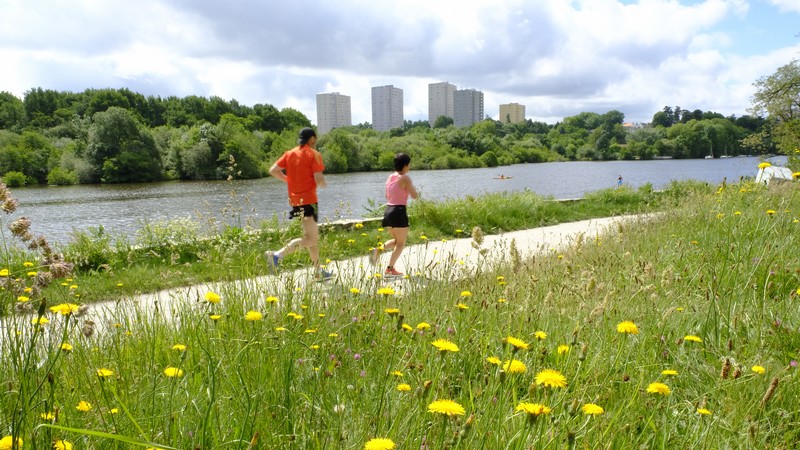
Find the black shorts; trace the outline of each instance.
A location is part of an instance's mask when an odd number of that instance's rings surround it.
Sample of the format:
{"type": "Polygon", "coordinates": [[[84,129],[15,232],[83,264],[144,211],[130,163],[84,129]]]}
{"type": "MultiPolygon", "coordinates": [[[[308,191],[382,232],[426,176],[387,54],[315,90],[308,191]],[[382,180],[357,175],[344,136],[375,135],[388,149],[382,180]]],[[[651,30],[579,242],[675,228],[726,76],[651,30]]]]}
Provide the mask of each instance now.
{"type": "Polygon", "coordinates": [[[290,218],[303,217],[313,217],[316,223],[318,220],[318,204],[307,204],[305,205],[295,206],[290,212],[290,218]]]}
{"type": "Polygon", "coordinates": [[[405,205],[387,205],[382,222],[382,226],[386,227],[403,228],[409,227],[409,221],[405,205]]]}

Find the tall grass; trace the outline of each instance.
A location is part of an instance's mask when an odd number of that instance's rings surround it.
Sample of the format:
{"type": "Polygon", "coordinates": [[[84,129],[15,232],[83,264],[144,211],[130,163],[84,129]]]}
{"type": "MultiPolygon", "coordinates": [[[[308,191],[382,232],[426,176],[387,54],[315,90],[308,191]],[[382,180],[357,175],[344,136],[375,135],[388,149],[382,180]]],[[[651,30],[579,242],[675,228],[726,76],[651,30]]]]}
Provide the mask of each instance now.
{"type": "MultiPolygon", "coordinates": [[[[388,438],[400,448],[793,448],[800,439],[797,378],[800,272],[796,242],[800,204],[795,183],[767,189],[742,183],[710,192],[700,188],[685,192],[681,206],[619,226],[602,236],[580,239],[570,248],[477,270],[453,281],[407,286],[399,296],[376,277],[354,280],[351,286],[295,285],[295,280],[270,277],[263,283],[233,283],[205,296],[179,298],[174,311],[118,308],[105,323],[87,324],[77,311],[63,316],[40,307],[48,325],[31,324],[38,314],[5,317],[0,349],[8,362],[1,368],[0,427],[4,436],[21,436],[26,448],[46,448],[63,439],[80,448],[129,448],[134,445],[185,448],[362,448],[372,438],[388,438]],[[427,411],[435,400],[453,400],[464,408],[451,416],[427,411]],[[459,351],[438,350],[432,342],[446,338],[459,351]],[[567,382],[562,388],[545,369],[556,370],[567,382]],[[603,412],[592,416],[583,411],[586,404],[598,405],[603,412]],[[516,349],[510,336],[528,343],[528,349],[516,349]],[[81,400],[92,405],[88,411],[77,410],[81,400]]],[[[445,227],[472,228],[460,213],[441,220],[445,227]]],[[[67,287],[46,304],[75,301],[67,287]]]]}

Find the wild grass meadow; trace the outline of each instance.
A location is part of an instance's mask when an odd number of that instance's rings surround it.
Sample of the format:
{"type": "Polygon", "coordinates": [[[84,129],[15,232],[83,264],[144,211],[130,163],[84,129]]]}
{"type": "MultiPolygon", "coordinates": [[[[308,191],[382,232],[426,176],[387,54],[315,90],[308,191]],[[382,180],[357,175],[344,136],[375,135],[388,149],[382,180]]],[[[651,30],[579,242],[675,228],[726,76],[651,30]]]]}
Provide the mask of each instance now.
{"type": "MultiPolygon", "coordinates": [[[[745,182],[720,186],[681,185],[680,203],[661,203],[661,212],[618,225],[601,236],[583,236],[566,249],[553,249],[525,261],[511,248],[506,259],[451,281],[414,285],[400,291],[374,275],[332,291],[326,284],[253,286],[237,283],[184,301],[176,313],[148,315],[134,308],[105,324],[88,323],[82,316],[81,277],[53,279],[47,296],[36,297],[39,262],[0,264],[4,304],[29,304],[2,318],[0,385],[0,448],[177,448],[506,449],[734,449],[795,448],[800,438],[797,362],[800,357],[800,262],[796,237],[800,228],[800,200],[796,181],[765,187],[745,182]]],[[[339,238],[344,249],[349,240],[379,241],[381,232],[365,226],[339,238]]],[[[461,227],[468,234],[474,226],[490,227],[478,219],[461,227]]],[[[440,265],[458,264],[443,258],[440,265]]]]}

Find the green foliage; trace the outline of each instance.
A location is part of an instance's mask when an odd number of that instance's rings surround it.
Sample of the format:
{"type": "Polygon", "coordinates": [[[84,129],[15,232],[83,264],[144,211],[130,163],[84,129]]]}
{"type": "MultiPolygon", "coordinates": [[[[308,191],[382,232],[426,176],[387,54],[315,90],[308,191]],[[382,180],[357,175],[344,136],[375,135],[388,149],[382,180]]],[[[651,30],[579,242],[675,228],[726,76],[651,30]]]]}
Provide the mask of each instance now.
{"type": "Polygon", "coordinates": [[[48,175],[47,182],[50,185],[55,185],[59,186],[68,185],[73,185],[78,184],[79,180],[76,172],[63,169],[60,167],[56,167],[50,171],[48,175]]]}
{"type": "Polygon", "coordinates": [[[23,187],[27,185],[27,178],[24,173],[15,171],[10,171],[5,173],[2,177],[2,181],[9,187],[23,187]]]}

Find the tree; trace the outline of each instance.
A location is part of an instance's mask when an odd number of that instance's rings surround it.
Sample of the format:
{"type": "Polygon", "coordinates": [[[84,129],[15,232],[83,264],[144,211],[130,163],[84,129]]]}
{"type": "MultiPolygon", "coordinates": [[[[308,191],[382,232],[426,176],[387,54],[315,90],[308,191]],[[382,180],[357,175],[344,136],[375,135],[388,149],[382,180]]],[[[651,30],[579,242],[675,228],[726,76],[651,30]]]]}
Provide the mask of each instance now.
{"type": "Polygon", "coordinates": [[[148,130],[142,128],[127,110],[112,106],[107,111],[96,113],[93,117],[93,123],[89,131],[89,138],[85,156],[91,170],[90,175],[92,182],[118,183],[125,182],[155,181],[163,178],[160,156],[153,139],[148,130]]]}
{"type": "Polygon", "coordinates": [[[0,93],[0,129],[15,129],[23,126],[26,119],[24,102],[10,93],[4,91],[0,93]]]}
{"type": "Polygon", "coordinates": [[[445,128],[451,125],[453,125],[454,121],[453,118],[446,116],[438,116],[433,125],[433,128],[445,128]]]}
{"type": "Polygon", "coordinates": [[[791,155],[796,148],[800,147],[800,94],[800,61],[794,60],[788,64],[779,67],[774,74],[758,79],[754,84],[756,91],[752,98],[752,112],[757,115],[765,114],[774,122],[773,129],[773,138],[779,150],[791,155]]]}

